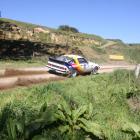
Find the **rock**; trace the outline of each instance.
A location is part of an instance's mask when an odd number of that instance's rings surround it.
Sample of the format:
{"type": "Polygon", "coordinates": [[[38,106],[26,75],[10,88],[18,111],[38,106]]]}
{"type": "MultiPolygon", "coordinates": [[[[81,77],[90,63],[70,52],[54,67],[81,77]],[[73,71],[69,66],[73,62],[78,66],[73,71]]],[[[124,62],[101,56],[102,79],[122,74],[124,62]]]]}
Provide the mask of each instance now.
{"type": "Polygon", "coordinates": [[[11,39],[12,37],[12,33],[10,32],[5,32],[5,39],[11,39]]]}
{"type": "Polygon", "coordinates": [[[50,31],[46,29],[40,28],[42,27],[36,27],[38,28],[34,28],[33,31],[35,33],[50,33],[50,31]]]}
{"type": "Polygon", "coordinates": [[[4,37],[4,33],[1,29],[0,32],[0,39],[4,39],[5,35],[4,37]]]}
{"type": "Polygon", "coordinates": [[[11,26],[11,30],[15,32],[20,33],[21,31],[21,30],[17,25],[13,24],[11,26]]]}
{"type": "Polygon", "coordinates": [[[33,36],[33,32],[31,31],[27,31],[27,36],[32,37],[33,36]]]}
{"type": "Polygon", "coordinates": [[[14,40],[18,40],[21,39],[21,35],[17,34],[14,35],[14,40]]]}

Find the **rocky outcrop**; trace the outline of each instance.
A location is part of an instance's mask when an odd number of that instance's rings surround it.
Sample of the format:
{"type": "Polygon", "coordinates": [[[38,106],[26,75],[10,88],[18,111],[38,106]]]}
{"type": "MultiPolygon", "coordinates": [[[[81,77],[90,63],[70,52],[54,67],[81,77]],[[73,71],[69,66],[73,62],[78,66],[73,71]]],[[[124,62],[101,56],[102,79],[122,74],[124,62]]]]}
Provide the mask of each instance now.
{"type": "Polygon", "coordinates": [[[70,47],[68,43],[67,45],[65,42],[67,38],[66,36],[58,36],[50,32],[49,30],[41,28],[36,27],[38,28],[27,29],[20,27],[15,24],[11,24],[10,22],[6,22],[0,21],[0,59],[10,58],[11,59],[22,59],[42,56],[59,55],[70,53],[83,55],[81,51],[76,47],[70,47]],[[47,37],[51,40],[47,42],[47,38],[46,38],[47,37]],[[50,38],[53,37],[54,35],[54,38],[50,38]]]}
{"type": "Polygon", "coordinates": [[[0,28],[1,30],[15,32],[16,33],[20,33],[21,31],[21,29],[15,24],[9,23],[11,22],[6,22],[0,21],[0,26],[1,24],[0,28]]]}
{"type": "Polygon", "coordinates": [[[93,37],[89,37],[83,36],[78,33],[72,33],[60,32],[56,32],[52,30],[50,30],[46,28],[39,27],[29,28],[22,28],[22,26],[20,26],[20,27],[15,24],[9,22],[1,21],[0,22],[0,39],[11,40],[27,40],[36,42],[53,43],[62,45],[77,46],[90,46],[94,45],[99,46],[102,44],[102,40],[98,40],[93,37]]]}
{"type": "Polygon", "coordinates": [[[28,30],[24,30],[15,24],[8,22],[6,22],[0,21],[0,39],[11,40],[28,40],[32,41],[37,39],[36,38],[33,34],[33,31],[28,30]]]}
{"type": "Polygon", "coordinates": [[[9,23],[10,22],[4,22],[0,21],[0,39],[11,39],[9,38],[17,39],[17,40],[21,38],[20,35],[21,30],[17,25],[9,23]]]}
{"type": "Polygon", "coordinates": [[[50,34],[51,40],[54,44],[55,43],[59,44],[68,45],[74,46],[74,45],[78,46],[79,45],[88,46],[95,45],[99,46],[101,43],[101,41],[97,41],[93,38],[91,38],[81,37],[75,34],[76,35],[72,34],[72,35],[67,34],[63,34],[59,33],[60,34],[56,33],[52,33],[50,34]]]}
{"type": "Polygon", "coordinates": [[[42,27],[36,27],[38,28],[34,28],[33,31],[35,33],[50,33],[50,31],[46,29],[40,28],[42,27]]]}

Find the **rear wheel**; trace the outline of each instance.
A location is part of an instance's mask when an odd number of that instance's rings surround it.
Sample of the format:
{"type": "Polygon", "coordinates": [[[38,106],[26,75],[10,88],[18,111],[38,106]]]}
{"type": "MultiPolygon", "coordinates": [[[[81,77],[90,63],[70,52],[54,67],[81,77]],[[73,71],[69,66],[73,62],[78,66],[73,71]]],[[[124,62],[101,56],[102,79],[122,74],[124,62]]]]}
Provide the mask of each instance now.
{"type": "Polygon", "coordinates": [[[78,73],[77,70],[70,70],[70,72],[68,76],[69,77],[76,77],[78,73]]]}

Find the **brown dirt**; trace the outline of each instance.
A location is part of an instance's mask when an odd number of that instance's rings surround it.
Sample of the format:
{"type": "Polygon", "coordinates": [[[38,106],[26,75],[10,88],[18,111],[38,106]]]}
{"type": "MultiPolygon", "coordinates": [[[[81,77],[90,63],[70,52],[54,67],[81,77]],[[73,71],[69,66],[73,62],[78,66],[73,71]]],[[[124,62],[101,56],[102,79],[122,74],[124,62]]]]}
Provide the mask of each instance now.
{"type": "Polygon", "coordinates": [[[107,65],[101,65],[99,71],[99,73],[109,73],[115,71],[113,70],[121,69],[134,70],[135,69],[135,65],[111,65],[105,64],[107,65]]]}
{"type": "Polygon", "coordinates": [[[40,74],[38,75],[33,75],[25,76],[21,76],[18,78],[17,85],[22,86],[27,86],[31,84],[35,84],[43,82],[55,81],[65,79],[65,77],[61,77],[56,75],[50,74],[40,74]]]}
{"type": "Polygon", "coordinates": [[[5,69],[5,73],[2,75],[0,76],[3,77],[17,76],[20,75],[28,75],[39,74],[41,74],[39,73],[44,74],[49,72],[46,70],[45,71],[45,67],[43,71],[41,68],[36,69],[38,68],[29,68],[27,69],[5,69]]]}
{"type": "MultiPolygon", "coordinates": [[[[3,72],[1,73],[0,78],[0,90],[7,89],[18,86],[28,86],[34,84],[40,83],[43,82],[47,82],[59,80],[63,80],[67,78],[66,77],[58,76],[59,75],[50,74],[46,71],[48,71],[46,67],[35,67],[37,68],[33,68],[15,69],[7,69],[3,72]]],[[[133,69],[136,67],[132,65],[121,66],[113,65],[102,65],[100,71],[99,69],[99,73],[104,73],[111,72],[117,69],[133,69]]]]}
{"type": "Polygon", "coordinates": [[[51,74],[37,74],[35,75],[24,75],[18,76],[8,77],[4,77],[0,79],[0,90],[3,90],[19,86],[31,86],[29,85],[40,83],[54,81],[60,80],[64,80],[67,78],[51,74]]]}
{"type": "Polygon", "coordinates": [[[18,78],[17,77],[13,77],[9,78],[10,77],[6,78],[1,78],[0,81],[0,90],[5,89],[11,88],[16,86],[14,85],[18,84],[17,83],[18,78]]]}
{"type": "Polygon", "coordinates": [[[5,70],[0,70],[0,77],[1,77],[5,74],[5,70]]]}

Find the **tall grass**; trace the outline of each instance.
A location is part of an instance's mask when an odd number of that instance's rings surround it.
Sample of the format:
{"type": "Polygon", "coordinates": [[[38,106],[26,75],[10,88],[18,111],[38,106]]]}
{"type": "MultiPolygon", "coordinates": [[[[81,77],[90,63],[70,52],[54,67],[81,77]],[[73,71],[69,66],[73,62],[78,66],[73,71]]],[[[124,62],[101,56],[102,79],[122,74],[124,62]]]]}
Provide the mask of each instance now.
{"type": "MultiPolygon", "coordinates": [[[[22,115],[23,110],[27,118],[26,122],[29,123],[38,118],[41,106],[46,102],[48,107],[52,107],[52,111],[54,106],[64,103],[65,101],[71,106],[75,106],[76,108],[81,106],[88,105],[90,102],[92,105],[93,115],[90,119],[90,121],[94,121],[100,125],[104,131],[105,137],[110,140],[131,140],[133,136],[130,134],[125,133],[121,131],[122,125],[123,127],[124,122],[129,121],[140,125],[140,113],[133,110],[128,106],[127,102],[127,98],[131,91],[136,93],[138,97],[140,96],[138,91],[140,90],[140,85],[139,87],[140,82],[135,80],[133,73],[125,70],[117,71],[110,74],[103,74],[83,77],[73,78],[69,79],[65,81],[57,82],[53,82],[47,85],[38,85],[28,88],[18,88],[11,91],[2,91],[0,95],[1,120],[0,131],[0,135],[2,139],[7,133],[5,128],[1,127],[7,122],[5,117],[3,117],[3,112],[7,111],[6,112],[15,118],[19,119],[22,115]]],[[[46,126],[40,134],[44,137],[49,137],[49,139],[62,139],[60,138],[66,139],[66,137],[61,135],[53,123],[52,129],[46,126]]],[[[81,139],[80,135],[84,136],[84,131],[78,131],[79,136],[80,137],[76,139],[81,139]]]]}

